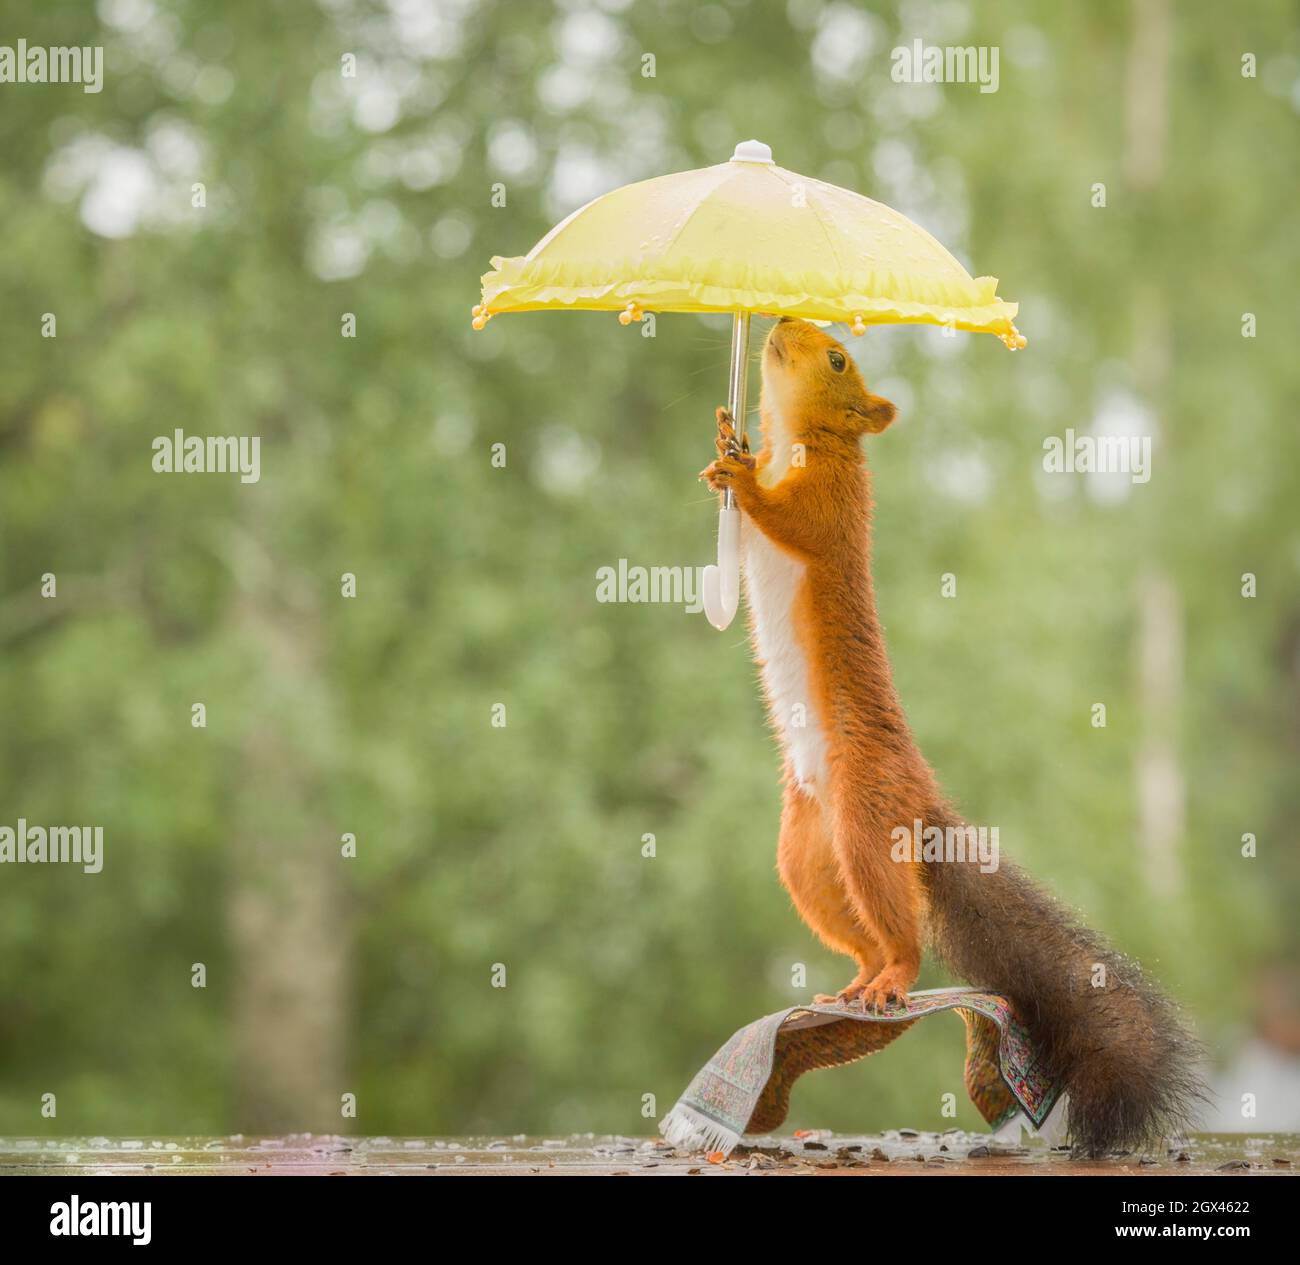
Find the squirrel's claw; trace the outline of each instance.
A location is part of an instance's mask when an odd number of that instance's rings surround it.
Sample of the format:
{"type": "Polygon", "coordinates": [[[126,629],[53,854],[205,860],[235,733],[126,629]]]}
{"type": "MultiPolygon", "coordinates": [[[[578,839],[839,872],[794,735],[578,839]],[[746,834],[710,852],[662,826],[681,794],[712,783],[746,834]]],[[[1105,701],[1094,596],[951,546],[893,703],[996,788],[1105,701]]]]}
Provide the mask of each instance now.
{"type": "Polygon", "coordinates": [[[728,410],[722,406],[716,410],[717,428],[717,434],[715,438],[715,447],[720,457],[732,456],[739,448],[737,441],[734,423],[728,410]]]}
{"type": "Polygon", "coordinates": [[[715,446],[720,459],[735,458],[750,468],[754,468],[754,462],[750,455],[750,449],[747,435],[737,438],[733,417],[725,407],[720,407],[716,410],[717,426],[717,435],[715,439],[715,446]]]}
{"type": "Polygon", "coordinates": [[[727,407],[720,407],[716,410],[717,430],[715,445],[719,458],[699,473],[698,478],[707,482],[713,490],[718,491],[734,486],[735,480],[756,469],[756,460],[750,453],[747,438],[737,438],[734,421],[727,407]]]}
{"type": "Polygon", "coordinates": [[[716,410],[716,416],[718,433],[717,442],[721,446],[725,446],[749,452],[748,437],[743,435],[738,441],[734,419],[727,408],[719,406],[716,410]]]}

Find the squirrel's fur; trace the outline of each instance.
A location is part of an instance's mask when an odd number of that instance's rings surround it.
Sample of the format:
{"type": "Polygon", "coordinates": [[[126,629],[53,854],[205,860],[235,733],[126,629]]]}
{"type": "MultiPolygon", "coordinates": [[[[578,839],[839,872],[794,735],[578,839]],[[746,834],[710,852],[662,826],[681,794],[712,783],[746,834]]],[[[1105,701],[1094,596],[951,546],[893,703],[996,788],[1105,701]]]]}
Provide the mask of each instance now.
{"type": "Polygon", "coordinates": [[[1146,1147],[1187,1128],[1202,1091],[1196,1069],[1200,1051],[1170,1002],[1131,961],[1117,954],[1012,863],[984,873],[977,861],[892,859],[895,829],[962,827],[916,746],[892,681],[870,573],[870,484],[860,440],[883,430],[894,418],[894,405],[870,393],[843,347],[815,325],[786,318],[774,326],[763,352],[762,449],[755,458],[739,445],[726,410],[718,410],[720,458],[702,474],[717,491],[730,487],[743,514],[746,580],[757,656],[762,663],[772,719],[786,747],[785,797],[778,848],[778,869],[800,915],[827,945],[854,958],[859,972],[838,998],[874,1008],[904,997],[918,975],[925,932],[941,959],[966,982],[1010,997],[1052,1074],[1069,1096],[1070,1141],[1088,1154],[1146,1147]]]}

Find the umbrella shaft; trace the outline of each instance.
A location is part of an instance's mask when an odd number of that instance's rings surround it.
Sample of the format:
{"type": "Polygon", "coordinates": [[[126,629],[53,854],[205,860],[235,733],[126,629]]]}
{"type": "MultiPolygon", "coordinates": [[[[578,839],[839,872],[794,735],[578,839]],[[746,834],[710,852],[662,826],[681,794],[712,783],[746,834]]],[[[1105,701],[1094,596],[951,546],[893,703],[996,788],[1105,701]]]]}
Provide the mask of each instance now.
{"type": "MultiPolygon", "coordinates": [[[[746,398],[747,390],[748,346],[750,326],[750,313],[737,311],[733,316],[733,324],[728,399],[728,409],[733,419],[738,438],[743,439],[745,432],[746,398]]],[[[734,505],[733,494],[729,488],[724,495],[724,506],[731,509],[734,505]]]]}

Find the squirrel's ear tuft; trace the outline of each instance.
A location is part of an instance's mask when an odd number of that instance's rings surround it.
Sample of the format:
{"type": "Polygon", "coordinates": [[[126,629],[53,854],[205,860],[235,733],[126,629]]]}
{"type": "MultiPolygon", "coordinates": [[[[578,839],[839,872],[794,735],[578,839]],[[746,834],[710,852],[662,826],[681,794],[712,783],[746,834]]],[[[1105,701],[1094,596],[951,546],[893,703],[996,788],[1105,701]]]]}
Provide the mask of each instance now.
{"type": "Polygon", "coordinates": [[[865,404],[855,404],[851,411],[861,422],[867,433],[878,434],[885,430],[896,417],[896,406],[885,398],[867,393],[865,404]]]}

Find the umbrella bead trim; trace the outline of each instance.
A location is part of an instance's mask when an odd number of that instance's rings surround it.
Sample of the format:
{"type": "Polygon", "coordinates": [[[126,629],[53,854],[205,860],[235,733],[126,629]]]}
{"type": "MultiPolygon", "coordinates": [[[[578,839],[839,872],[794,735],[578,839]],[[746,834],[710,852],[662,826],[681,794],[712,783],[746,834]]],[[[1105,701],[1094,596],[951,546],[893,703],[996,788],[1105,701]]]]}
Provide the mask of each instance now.
{"type": "Polygon", "coordinates": [[[683,264],[652,279],[623,280],[639,273],[636,260],[624,260],[601,267],[573,263],[494,257],[494,271],[483,278],[483,301],[474,313],[477,322],[481,316],[556,308],[613,312],[667,310],[702,313],[744,311],[773,313],[854,324],[925,323],[1019,339],[1013,320],[1019,306],[996,298],[996,277],[975,278],[957,294],[949,283],[886,270],[841,279],[815,273],[783,278],[750,264],[724,268],[710,267],[708,281],[698,275],[706,268],[683,264]]]}

